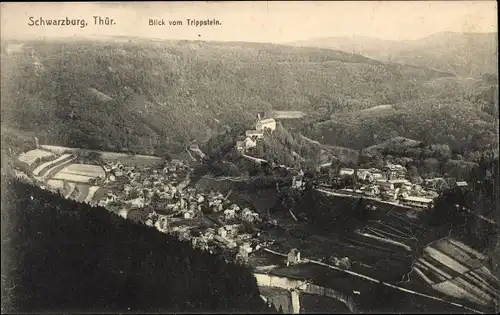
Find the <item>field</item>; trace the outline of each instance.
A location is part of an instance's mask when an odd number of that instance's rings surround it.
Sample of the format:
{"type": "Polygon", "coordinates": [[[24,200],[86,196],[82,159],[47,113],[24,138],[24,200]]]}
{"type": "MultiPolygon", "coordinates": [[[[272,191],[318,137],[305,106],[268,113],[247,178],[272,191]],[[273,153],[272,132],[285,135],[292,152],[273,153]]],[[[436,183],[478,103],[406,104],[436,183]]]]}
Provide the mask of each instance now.
{"type": "Polygon", "coordinates": [[[105,175],[104,169],[100,166],[96,165],[76,164],[72,164],[60,171],[69,174],[80,175],[92,177],[104,177],[105,175]]]}
{"type": "Polygon", "coordinates": [[[88,183],[88,182],[95,177],[80,175],[69,174],[64,172],[59,172],[52,178],[55,179],[70,181],[84,183],[88,183]]]}
{"type": "Polygon", "coordinates": [[[78,193],[75,197],[75,200],[79,202],[84,202],[86,199],[89,193],[89,185],[81,184],[77,184],[76,186],[78,193]]]}
{"type": "Polygon", "coordinates": [[[95,193],[93,197],[94,202],[95,201],[99,201],[104,198],[106,194],[107,194],[109,189],[106,187],[99,187],[95,193]]]}
{"type": "Polygon", "coordinates": [[[46,170],[50,170],[51,167],[71,157],[71,155],[69,154],[64,154],[54,160],[44,163],[37,167],[33,172],[34,175],[37,176],[45,174],[45,172],[42,173],[42,171],[46,170]]]}
{"type": "MultiPolygon", "coordinates": [[[[347,257],[351,260],[353,271],[373,277],[380,280],[391,281],[400,281],[403,276],[411,270],[411,264],[414,254],[397,245],[383,242],[351,232],[346,232],[335,229],[326,230],[318,229],[315,225],[305,222],[295,222],[288,212],[275,212],[271,215],[277,220],[282,228],[265,231],[269,238],[276,240],[275,249],[280,252],[287,252],[292,248],[298,248],[304,257],[315,259],[329,258],[333,256],[338,258],[347,257]]],[[[381,236],[389,239],[389,233],[402,236],[394,240],[413,248],[418,242],[412,236],[420,237],[420,232],[416,227],[411,232],[406,229],[409,223],[394,217],[390,214],[386,216],[381,212],[380,219],[368,222],[364,225],[371,228],[380,233],[386,233],[381,236]]],[[[363,232],[373,233],[372,231],[363,229],[363,232]]],[[[332,220],[332,226],[336,223],[332,220]]]]}
{"type": "Polygon", "coordinates": [[[38,149],[36,149],[20,154],[19,159],[21,162],[25,163],[29,166],[30,166],[36,161],[39,159],[45,158],[52,157],[54,154],[50,152],[38,149]]]}
{"type": "Polygon", "coordinates": [[[449,238],[445,238],[433,243],[426,248],[423,254],[414,265],[414,270],[420,270],[419,275],[435,289],[450,296],[465,299],[478,304],[486,306],[492,303],[494,299],[499,299],[500,295],[498,285],[498,281],[485,266],[485,257],[481,254],[461,243],[449,238]]]}
{"type": "Polygon", "coordinates": [[[101,188],[98,186],[90,186],[88,194],[85,200],[86,203],[89,203],[93,201],[95,197],[96,192],[101,188]]]}
{"type": "Polygon", "coordinates": [[[76,187],[76,184],[71,182],[66,182],[65,185],[65,191],[64,189],[65,194],[64,198],[69,198],[72,194],[76,187]]]}
{"type": "Polygon", "coordinates": [[[101,177],[105,177],[105,172],[101,166],[93,165],[75,164],[71,164],[58,172],[52,179],[57,179],[83,183],[88,183],[91,179],[101,177]]]}
{"type": "Polygon", "coordinates": [[[154,156],[142,155],[133,155],[125,153],[113,152],[90,150],[82,149],[78,148],[74,148],[59,146],[45,145],[41,145],[42,148],[58,154],[62,154],[67,152],[78,153],[85,153],[94,152],[98,153],[103,160],[115,161],[119,161],[125,165],[141,165],[145,166],[150,165],[154,165],[162,162],[164,160],[162,158],[154,156]]]}

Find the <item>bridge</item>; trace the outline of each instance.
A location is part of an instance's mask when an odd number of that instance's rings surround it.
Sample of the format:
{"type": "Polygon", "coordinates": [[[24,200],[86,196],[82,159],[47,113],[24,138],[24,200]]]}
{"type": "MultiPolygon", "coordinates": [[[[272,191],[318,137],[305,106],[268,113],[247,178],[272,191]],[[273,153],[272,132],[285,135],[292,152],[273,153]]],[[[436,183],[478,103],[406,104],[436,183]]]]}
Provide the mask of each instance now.
{"type": "MultiPolygon", "coordinates": [[[[332,289],[319,286],[312,284],[305,280],[291,279],[287,277],[271,276],[267,274],[254,273],[259,286],[268,286],[282,288],[290,291],[292,302],[292,312],[297,314],[300,310],[300,304],[299,293],[301,292],[330,297],[342,302],[351,310],[355,312],[357,308],[355,303],[354,296],[350,296],[332,289]]],[[[361,274],[317,261],[312,259],[302,258],[301,261],[316,264],[348,274],[355,277],[360,278],[397,290],[413,295],[422,297],[458,307],[480,315],[483,312],[461,304],[423,293],[418,292],[399,286],[395,285],[361,274]]],[[[286,254],[277,252],[268,248],[264,248],[265,251],[275,254],[279,256],[287,257],[286,254]]]]}
{"type": "Polygon", "coordinates": [[[300,300],[300,294],[309,294],[323,296],[337,300],[346,305],[353,314],[358,311],[353,297],[332,289],[316,285],[303,280],[293,279],[287,277],[258,273],[254,273],[257,283],[259,287],[272,287],[284,289],[288,291],[290,295],[292,311],[293,314],[299,314],[301,309],[300,300]]]}

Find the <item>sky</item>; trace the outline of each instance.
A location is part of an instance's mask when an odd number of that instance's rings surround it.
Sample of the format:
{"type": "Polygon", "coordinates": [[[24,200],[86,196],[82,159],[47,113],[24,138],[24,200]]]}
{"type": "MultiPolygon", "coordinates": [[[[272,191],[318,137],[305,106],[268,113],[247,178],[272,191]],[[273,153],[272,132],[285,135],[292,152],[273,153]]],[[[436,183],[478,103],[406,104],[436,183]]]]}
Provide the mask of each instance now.
{"type": "Polygon", "coordinates": [[[497,2],[487,1],[362,1],[344,2],[336,1],[264,2],[182,2],[164,3],[160,2],[140,3],[129,2],[121,3],[0,3],[1,25],[1,37],[7,39],[18,39],[104,35],[135,36],[168,39],[266,42],[283,43],[313,38],[337,36],[364,36],[392,40],[418,39],[439,32],[447,31],[458,32],[497,32],[497,2]],[[86,27],[72,26],[29,26],[30,19],[83,19],[88,23],[86,27]],[[222,25],[214,26],[188,26],[185,19],[208,20],[217,19],[222,25]],[[94,25],[94,16],[110,17],[115,21],[114,25],[94,25]],[[163,19],[167,25],[161,26],[149,26],[149,19],[163,19]],[[183,25],[171,26],[168,21],[182,21],[183,25]]]}

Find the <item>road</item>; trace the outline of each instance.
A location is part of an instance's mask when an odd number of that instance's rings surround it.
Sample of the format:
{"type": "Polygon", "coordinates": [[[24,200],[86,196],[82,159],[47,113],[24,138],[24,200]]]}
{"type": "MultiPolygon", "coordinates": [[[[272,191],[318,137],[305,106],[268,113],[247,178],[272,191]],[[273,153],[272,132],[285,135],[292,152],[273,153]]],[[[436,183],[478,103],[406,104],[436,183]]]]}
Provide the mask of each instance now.
{"type": "Polygon", "coordinates": [[[358,152],[354,150],[346,148],[330,145],[321,144],[321,143],[315,140],[309,138],[301,134],[300,137],[305,140],[320,147],[321,149],[332,150],[350,150],[352,154],[358,154],[358,152]]]}
{"type": "Polygon", "coordinates": [[[391,205],[403,208],[410,209],[414,209],[414,208],[394,202],[385,201],[378,198],[376,198],[359,194],[355,194],[341,193],[333,190],[322,188],[316,188],[316,191],[318,191],[328,195],[336,196],[340,197],[359,198],[357,199],[362,198],[368,200],[372,200],[377,202],[391,205]]]}
{"type": "Polygon", "coordinates": [[[260,164],[261,163],[267,163],[267,160],[262,159],[253,157],[251,156],[245,155],[247,154],[242,154],[243,157],[258,163],[260,164]]]}
{"type": "MultiPolygon", "coordinates": [[[[368,281],[386,286],[409,294],[416,295],[448,304],[462,308],[475,313],[481,314],[482,312],[454,302],[449,301],[433,296],[408,289],[385,282],[376,279],[365,275],[354,272],[334,266],[318,261],[305,258],[300,259],[305,263],[311,263],[326,267],[340,272],[348,274],[355,277],[361,278],[368,281]]],[[[267,248],[264,248],[265,251],[278,255],[285,257],[287,257],[287,254],[281,253],[271,250],[267,248]]]]}

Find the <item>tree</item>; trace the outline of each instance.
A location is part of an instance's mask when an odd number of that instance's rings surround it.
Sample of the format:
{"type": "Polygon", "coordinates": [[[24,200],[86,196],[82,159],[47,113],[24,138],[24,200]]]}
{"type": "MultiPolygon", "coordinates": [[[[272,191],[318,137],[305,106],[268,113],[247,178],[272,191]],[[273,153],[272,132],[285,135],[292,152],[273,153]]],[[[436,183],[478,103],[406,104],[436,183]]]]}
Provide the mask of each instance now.
{"type": "Polygon", "coordinates": [[[2,183],[7,182],[8,199],[2,201],[2,223],[6,223],[4,233],[8,236],[2,246],[9,249],[9,257],[19,263],[2,266],[2,278],[12,285],[8,303],[2,303],[3,310],[22,313],[49,312],[78,309],[87,312],[151,312],[174,313],[179,311],[194,312],[201,310],[219,313],[258,313],[269,310],[260,298],[257,284],[249,268],[224,261],[218,257],[193,248],[190,243],[181,241],[170,235],[160,233],[154,229],[119,217],[101,208],[97,209],[85,204],[66,199],[36,187],[13,180],[2,179],[2,183]],[[32,276],[44,283],[43,287],[32,281],[32,276]],[[15,272],[19,267],[26,272],[15,272]],[[76,243],[79,250],[74,250],[76,243]]]}
{"type": "Polygon", "coordinates": [[[417,167],[413,165],[410,165],[408,168],[408,176],[411,178],[415,177],[419,175],[417,167]]]}

